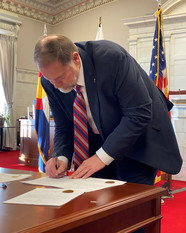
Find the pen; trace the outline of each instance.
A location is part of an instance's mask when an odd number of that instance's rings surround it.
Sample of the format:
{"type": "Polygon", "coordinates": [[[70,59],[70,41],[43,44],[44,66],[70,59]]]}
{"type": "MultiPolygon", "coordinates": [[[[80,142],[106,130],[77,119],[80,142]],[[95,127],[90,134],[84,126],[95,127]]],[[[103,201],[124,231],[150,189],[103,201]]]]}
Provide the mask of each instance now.
{"type": "MultiPolygon", "coordinates": [[[[58,156],[55,157],[56,163],[56,168],[58,171],[58,156]]],[[[57,176],[58,177],[59,177],[58,173],[57,176]]]]}

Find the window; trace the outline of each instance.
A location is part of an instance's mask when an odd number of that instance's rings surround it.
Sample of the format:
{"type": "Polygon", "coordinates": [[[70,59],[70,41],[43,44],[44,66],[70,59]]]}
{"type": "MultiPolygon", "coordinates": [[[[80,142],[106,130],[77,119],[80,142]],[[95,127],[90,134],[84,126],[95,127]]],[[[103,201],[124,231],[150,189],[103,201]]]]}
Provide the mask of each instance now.
{"type": "Polygon", "coordinates": [[[4,114],[5,112],[5,106],[6,102],[4,94],[4,92],[1,80],[0,81],[0,114],[4,114]]]}

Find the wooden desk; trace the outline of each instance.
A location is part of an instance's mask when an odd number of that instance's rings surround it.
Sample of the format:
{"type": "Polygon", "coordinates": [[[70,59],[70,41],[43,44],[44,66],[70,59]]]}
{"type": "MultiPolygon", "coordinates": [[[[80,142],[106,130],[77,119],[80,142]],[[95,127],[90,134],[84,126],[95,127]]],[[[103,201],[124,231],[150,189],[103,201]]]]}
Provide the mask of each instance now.
{"type": "MultiPolygon", "coordinates": [[[[20,151],[19,164],[23,164],[27,166],[32,166],[37,167],[38,165],[38,159],[39,155],[38,148],[38,144],[36,136],[34,131],[35,129],[35,120],[20,119],[20,151]]],[[[54,137],[55,125],[53,120],[50,120],[50,149],[49,158],[51,158],[53,153],[53,139],[54,137]]]]}
{"type": "MultiPolygon", "coordinates": [[[[32,185],[23,184],[18,181],[7,183],[7,188],[5,189],[0,188],[0,233],[12,233],[16,232],[27,233],[41,233],[39,232],[56,233],[60,232],[67,233],[116,233],[114,232],[123,233],[131,232],[141,227],[146,227],[146,233],[160,233],[161,215],[161,195],[165,195],[165,190],[159,187],[127,183],[121,186],[114,187],[92,192],[86,193],[74,199],[68,203],[60,207],[7,204],[2,204],[3,201],[29,191],[37,187],[32,185]]],[[[37,178],[44,175],[39,173],[0,168],[0,172],[17,173],[29,173],[33,175],[30,179],[37,178]]]]}

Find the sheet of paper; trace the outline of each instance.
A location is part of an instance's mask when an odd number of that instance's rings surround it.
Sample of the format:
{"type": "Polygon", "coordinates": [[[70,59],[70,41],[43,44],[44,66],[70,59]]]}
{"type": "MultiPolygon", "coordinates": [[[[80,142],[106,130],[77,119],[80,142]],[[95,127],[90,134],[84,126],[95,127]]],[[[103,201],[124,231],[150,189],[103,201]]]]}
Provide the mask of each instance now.
{"type": "Polygon", "coordinates": [[[78,190],[71,190],[61,189],[41,188],[37,188],[33,190],[13,198],[5,201],[2,203],[20,204],[39,205],[62,206],[60,205],[62,205],[66,203],[80,195],[84,193],[83,192],[78,190]]]}
{"type": "Polygon", "coordinates": [[[0,182],[3,183],[12,181],[21,180],[27,178],[32,176],[29,174],[16,174],[4,173],[0,173],[0,182]]]}
{"type": "Polygon", "coordinates": [[[32,180],[26,181],[22,181],[22,183],[30,184],[35,185],[54,186],[52,187],[64,188],[68,189],[81,190],[85,192],[88,192],[97,190],[109,187],[111,187],[123,184],[127,182],[117,180],[113,180],[96,178],[78,179],[71,179],[67,176],[65,176],[61,178],[54,178],[44,177],[32,180]]]}

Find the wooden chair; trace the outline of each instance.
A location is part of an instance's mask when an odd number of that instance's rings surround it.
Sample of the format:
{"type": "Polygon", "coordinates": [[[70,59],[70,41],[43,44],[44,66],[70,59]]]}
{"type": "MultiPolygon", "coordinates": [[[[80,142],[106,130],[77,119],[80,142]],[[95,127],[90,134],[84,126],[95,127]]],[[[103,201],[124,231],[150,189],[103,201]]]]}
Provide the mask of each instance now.
{"type": "Polygon", "coordinates": [[[168,197],[169,196],[173,197],[172,196],[172,175],[161,171],[158,171],[155,181],[155,184],[159,183],[161,181],[165,181],[165,182],[162,186],[163,188],[167,188],[168,197]]]}

